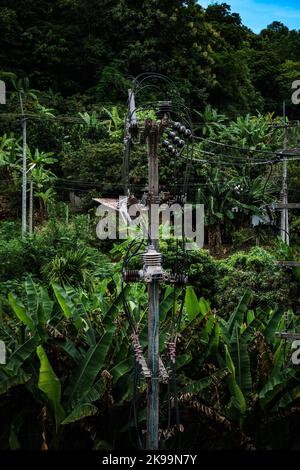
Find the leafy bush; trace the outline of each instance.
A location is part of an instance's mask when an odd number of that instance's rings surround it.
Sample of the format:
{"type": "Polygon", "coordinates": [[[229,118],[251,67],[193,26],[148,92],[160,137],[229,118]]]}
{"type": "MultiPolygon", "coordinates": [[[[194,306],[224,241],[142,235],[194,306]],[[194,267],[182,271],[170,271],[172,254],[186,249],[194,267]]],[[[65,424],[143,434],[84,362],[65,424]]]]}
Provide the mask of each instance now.
{"type": "Polygon", "coordinates": [[[75,216],[69,225],[52,220],[34,234],[33,238],[21,239],[19,231],[13,230],[14,226],[6,223],[0,223],[0,284],[13,280],[20,280],[28,274],[40,279],[44,279],[47,283],[51,280],[61,281],[65,274],[67,278],[70,274],[69,268],[73,273],[70,279],[75,285],[83,281],[83,269],[88,269],[90,273],[94,270],[94,275],[100,277],[111,274],[114,270],[105,256],[100,253],[98,249],[92,247],[93,238],[88,227],[86,216],[75,216]],[[77,269],[75,268],[77,256],[77,269]],[[78,263],[81,265],[81,270],[78,263]]]}
{"type": "Polygon", "coordinates": [[[50,283],[54,282],[63,285],[67,285],[75,287],[78,286],[90,291],[94,289],[94,286],[96,275],[103,275],[105,270],[105,275],[108,275],[113,272],[106,257],[96,250],[96,249],[85,247],[84,248],[74,249],[65,251],[62,255],[57,255],[42,268],[42,272],[46,281],[50,283]]]}
{"type": "Polygon", "coordinates": [[[217,283],[217,292],[213,300],[214,305],[221,310],[223,315],[227,316],[237,303],[245,289],[249,289],[253,295],[253,300],[252,307],[260,307],[264,309],[272,308],[277,304],[291,305],[291,291],[293,287],[289,275],[277,264],[274,256],[261,248],[255,247],[249,253],[241,252],[237,252],[225,260],[217,261],[217,270],[218,274],[217,283]]]}
{"type": "Polygon", "coordinates": [[[164,266],[167,269],[174,269],[177,260],[177,268],[179,273],[182,268],[188,269],[188,283],[193,286],[197,294],[209,299],[214,295],[216,288],[217,265],[214,259],[210,254],[208,250],[202,249],[188,251],[183,255],[180,246],[177,254],[176,243],[174,240],[168,240],[161,243],[160,247],[163,254],[164,266]]]}

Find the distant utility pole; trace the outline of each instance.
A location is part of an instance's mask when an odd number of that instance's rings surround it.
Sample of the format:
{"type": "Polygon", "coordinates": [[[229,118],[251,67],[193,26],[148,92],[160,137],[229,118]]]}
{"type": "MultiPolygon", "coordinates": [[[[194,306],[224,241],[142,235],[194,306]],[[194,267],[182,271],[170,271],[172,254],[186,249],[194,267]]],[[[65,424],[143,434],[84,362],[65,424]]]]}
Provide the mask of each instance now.
{"type": "Polygon", "coordinates": [[[30,238],[33,234],[33,184],[34,186],[32,175],[30,177],[30,187],[29,206],[29,232],[30,238]]]}
{"type": "Polygon", "coordinates": [[[27,158],[26,154],[27,140],[27,128],[26,117],[24,113],[23,100],[22,95],[22,91],[20,91],[19,94],[20,105],[22,118],[22,176],[22,238],[24,239],[26,235],[26,231],[27,225],[26,220],[27,210],[26,206],[27,202],[27,158]]]}
{"type": "MultiPolygon", "coordinates": [[[[287,159],[284,155],[283,164],[283,168],[282,189],[283,203],[284,207],[281,213],[281,237],[284,242],[289,246],[289,218],[288,205],[287,207],[288,202],[288,198],[287,167],[287,159]]],[[[288,148],[288,127],[286,121],[286,103],[284,100],[283,105],[283,119],[284,139],[283,148],[285,152],[288,148]]]]}
{"type": "Polygon", "coordinates": [[[5,105],[6,103],[6,86],[4,81],[2,80],[0,80],[0,104],[1,104],[5,105]]]}

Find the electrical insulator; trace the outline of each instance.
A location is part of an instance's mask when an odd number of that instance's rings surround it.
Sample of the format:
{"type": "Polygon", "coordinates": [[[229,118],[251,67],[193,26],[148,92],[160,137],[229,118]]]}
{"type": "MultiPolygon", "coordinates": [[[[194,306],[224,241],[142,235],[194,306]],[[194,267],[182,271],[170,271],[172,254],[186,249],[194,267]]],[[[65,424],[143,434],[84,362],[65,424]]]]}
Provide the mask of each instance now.
{"type": "Polygon", "coordinates": [[[192,131],[190,129],[186,129],[184,134],[186,138],[187,137],[188,138],[192,136],[192,131]]]}
{"type": "Polygon", "coordinates": [[[179,129],[180,134],[185,134],[186,130],[186,127],[182,125],[181,125],[179,129]]]}
{"type": "Polygon", "coordinates": [[[188,278],[186,274],[177,273],[175,276],[175,283],[180,286],[183,286],[187,284],[188,280],[188,278]]]}
{"type": "Polygon", "coordinates": [[[170,279],[171,283],[172,283],[178,286],[184,286],[187,284],[188,280],[188,278],[186,274],[178,273],[174,274],[171,274],[170,279]]]}
{"type": "Polygon", "coordinates": [[[177,146],[181,148],[184,147],[185,143],[185,141],[180,139],[177,145],[179,145],[177,146]]]}
{"type": "Polygon", "coordinates": [[[138,270],[129,270],[123,272],[122,275],[124,282],[137,282],[141,280],[141,272],[138,270]]]}
{"type": "Polygon", "coordinates": [[[170,153],[172,153],[174,149],[174,148],[170,143],[170,146],[169,144],[167,148],[170,153]]]}
{"type": "Polygon", "coordinates": [[[177,135],[174,139],[174,143],[175,145],[179,145],[179,143],[181,140],[177,135]]]}
{"type": "Polygon", "coordinates": [[[172,126],[173,129],[175,130],[179,130],[181,126],[181,123],[179,122],[174,122],[172,126]]]}
{"type": "Polygon", "coordinates": [[[176,132],[172,131],[168,131],[167,134],[170,139],[174,139],[176,136],[176,132]]]}
{"type": "Polygon", "coordinates": [[[161,119],[165,116],[170,114],[172,110],[172,102],[170,101],[163,101],[159,102],[159,108],[156,110],[156,114],[159,119],[161,119]]]}
{"type": "Polygon", "coordinates": [[[162,146],[166,148],[170,145],[170,142],[168,140],[164,140],[162,143],[162,146]]]}

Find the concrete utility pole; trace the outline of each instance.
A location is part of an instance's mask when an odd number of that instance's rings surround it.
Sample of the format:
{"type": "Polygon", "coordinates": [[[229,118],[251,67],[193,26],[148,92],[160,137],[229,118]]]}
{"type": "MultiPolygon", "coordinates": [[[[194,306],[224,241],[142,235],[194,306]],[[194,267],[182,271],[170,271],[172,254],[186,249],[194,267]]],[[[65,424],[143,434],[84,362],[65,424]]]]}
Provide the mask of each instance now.
{"type": "MultiPolygon", "coordinates": [[[[143,199],[148,211],[148,242],[146,251],[142,253],[143,269],[139,270],[127,270],[125,265],[122,273],[123,281],[128,282],[146,282],[148,286],[148,354],[147,362],[144,357],[137,330],[133,329],[132,339],[137,363],[140,367],[140,371],[147,383],[147,415],[146,450],[157,450],[159,446],[159,382],[168,383],[171,377],[169,372],[165,367],[159,355],[159,302],[160,282],[182,285],[187,283],[186,276],[178,276],[177,272],[173,274],[164,270],[162,264],[162,256],[159,250],[159,205],[161,201],[166,201],[165,196],[159,192],[158,145],[164,132],[171,124],[169,116],[171,105],[169,101],[159,102],[159,108],[156,113],[158,120],[146,119],[144,126],[139,126],[134,115],[134,100],[133,95],[130,91],[129,107],[128,138],[124,140],[126,146],[131,138],[139,138],[138,143],[147,144],[148,162],[148,190],[143,199]]],[[[166,345],[170,360],[174,366],[176,359],[176,342],[173,337],[166,345]]],[[[181,147],[184,142],[173,132],[181,147]]],[[[177,123],[181,130],[186,132],[186,128],[179,123],[177,123]]],[[[168,143],[168,147],[175,151],[175,147],[168,143]]],[[[120,207],[114,210],[121,211],[120,207]]]]}
{"type": "Polygon", "coordinates": [[[0,80],[0,104],[1,104],[5,105],[6,103],[6,85],[4,81],[0,80]]]}
{"type": "MultiPolygon", "coordinates": [[[[149,307],[148,314],[148,367],[151,372],[151,377],[148,383],[147,406],[147,434],[146,443],[147,449],[153,450],[158,449],[159,410],[159,283],[156,279],[152,279],[148,286],[148,303],[149,307]]],[[[148,246],[148,250],[152,248],[158,252],[159,244],[158,234],[152,233],[155,226],[151,211],[153,204],[158,204],[159,192],[159,186],[158,163],[157,149],[159,137],[159,126],[154,122],[150,129],[147,137],[148,157],[148,182],[149,186],[148,197],[148,206],[149,210],[148,223],[148,232],[152,246],[148,246]]]]}
{"type": "Polygon", "coordinates": [[[20,105],[22,117],[22,238],[24,239],[26,235],[26,231],[27,227],[26,221],[27,207],[26,209],[27,199],[27,158],[26,154],[27,140],[27,128],[26,117],[24,113],[23,100],[22,95],[22,91],[20,91],[19,94],[20,105]]]}
{"type": "Polygon", "coordinates": [[[33,184],[34,186],[33,180],[31,175],[30,180],[30,187],[29,206],[29,232],[30,238],[33,234],[33,184]]]}
{"type": "MultiPolygon", "coordinates": [[[[283,201],[284,207],[281,213],[281,237],[284,242],[289,246],[289,214],[287,205],[288,203],[288,199],[287,168],[287,160],[284,156],[283,163],[283,168],[282,191],[283,201]]],[[[284,138],[283,148],[285,152],[288,148],[288,127],[286,121],[286,104],[284,100],[283,105],[283,116],[284,138]]]]}

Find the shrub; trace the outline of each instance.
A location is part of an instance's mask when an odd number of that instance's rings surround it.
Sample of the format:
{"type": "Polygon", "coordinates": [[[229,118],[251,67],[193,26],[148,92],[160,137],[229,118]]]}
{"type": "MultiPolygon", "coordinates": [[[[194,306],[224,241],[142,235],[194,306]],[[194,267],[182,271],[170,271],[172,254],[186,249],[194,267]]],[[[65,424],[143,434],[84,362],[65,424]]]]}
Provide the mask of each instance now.
{"type": "Polygon", "coordinates": [[[271,308],[276,304],[287,305],[291,305],[291,293],[294,286],[289,276],[282,267],[277,264],[274,256],[261,248],[255,247],[249,253],[241,252],[237,252],[225,260],[217,261],[217,292],[213,300],[214,305],[219,308],[221,313],[226,316],[231,312],[246,289],[250,289],[253,295],[253,302],[252,307],[266,309],[271,308]]]}

